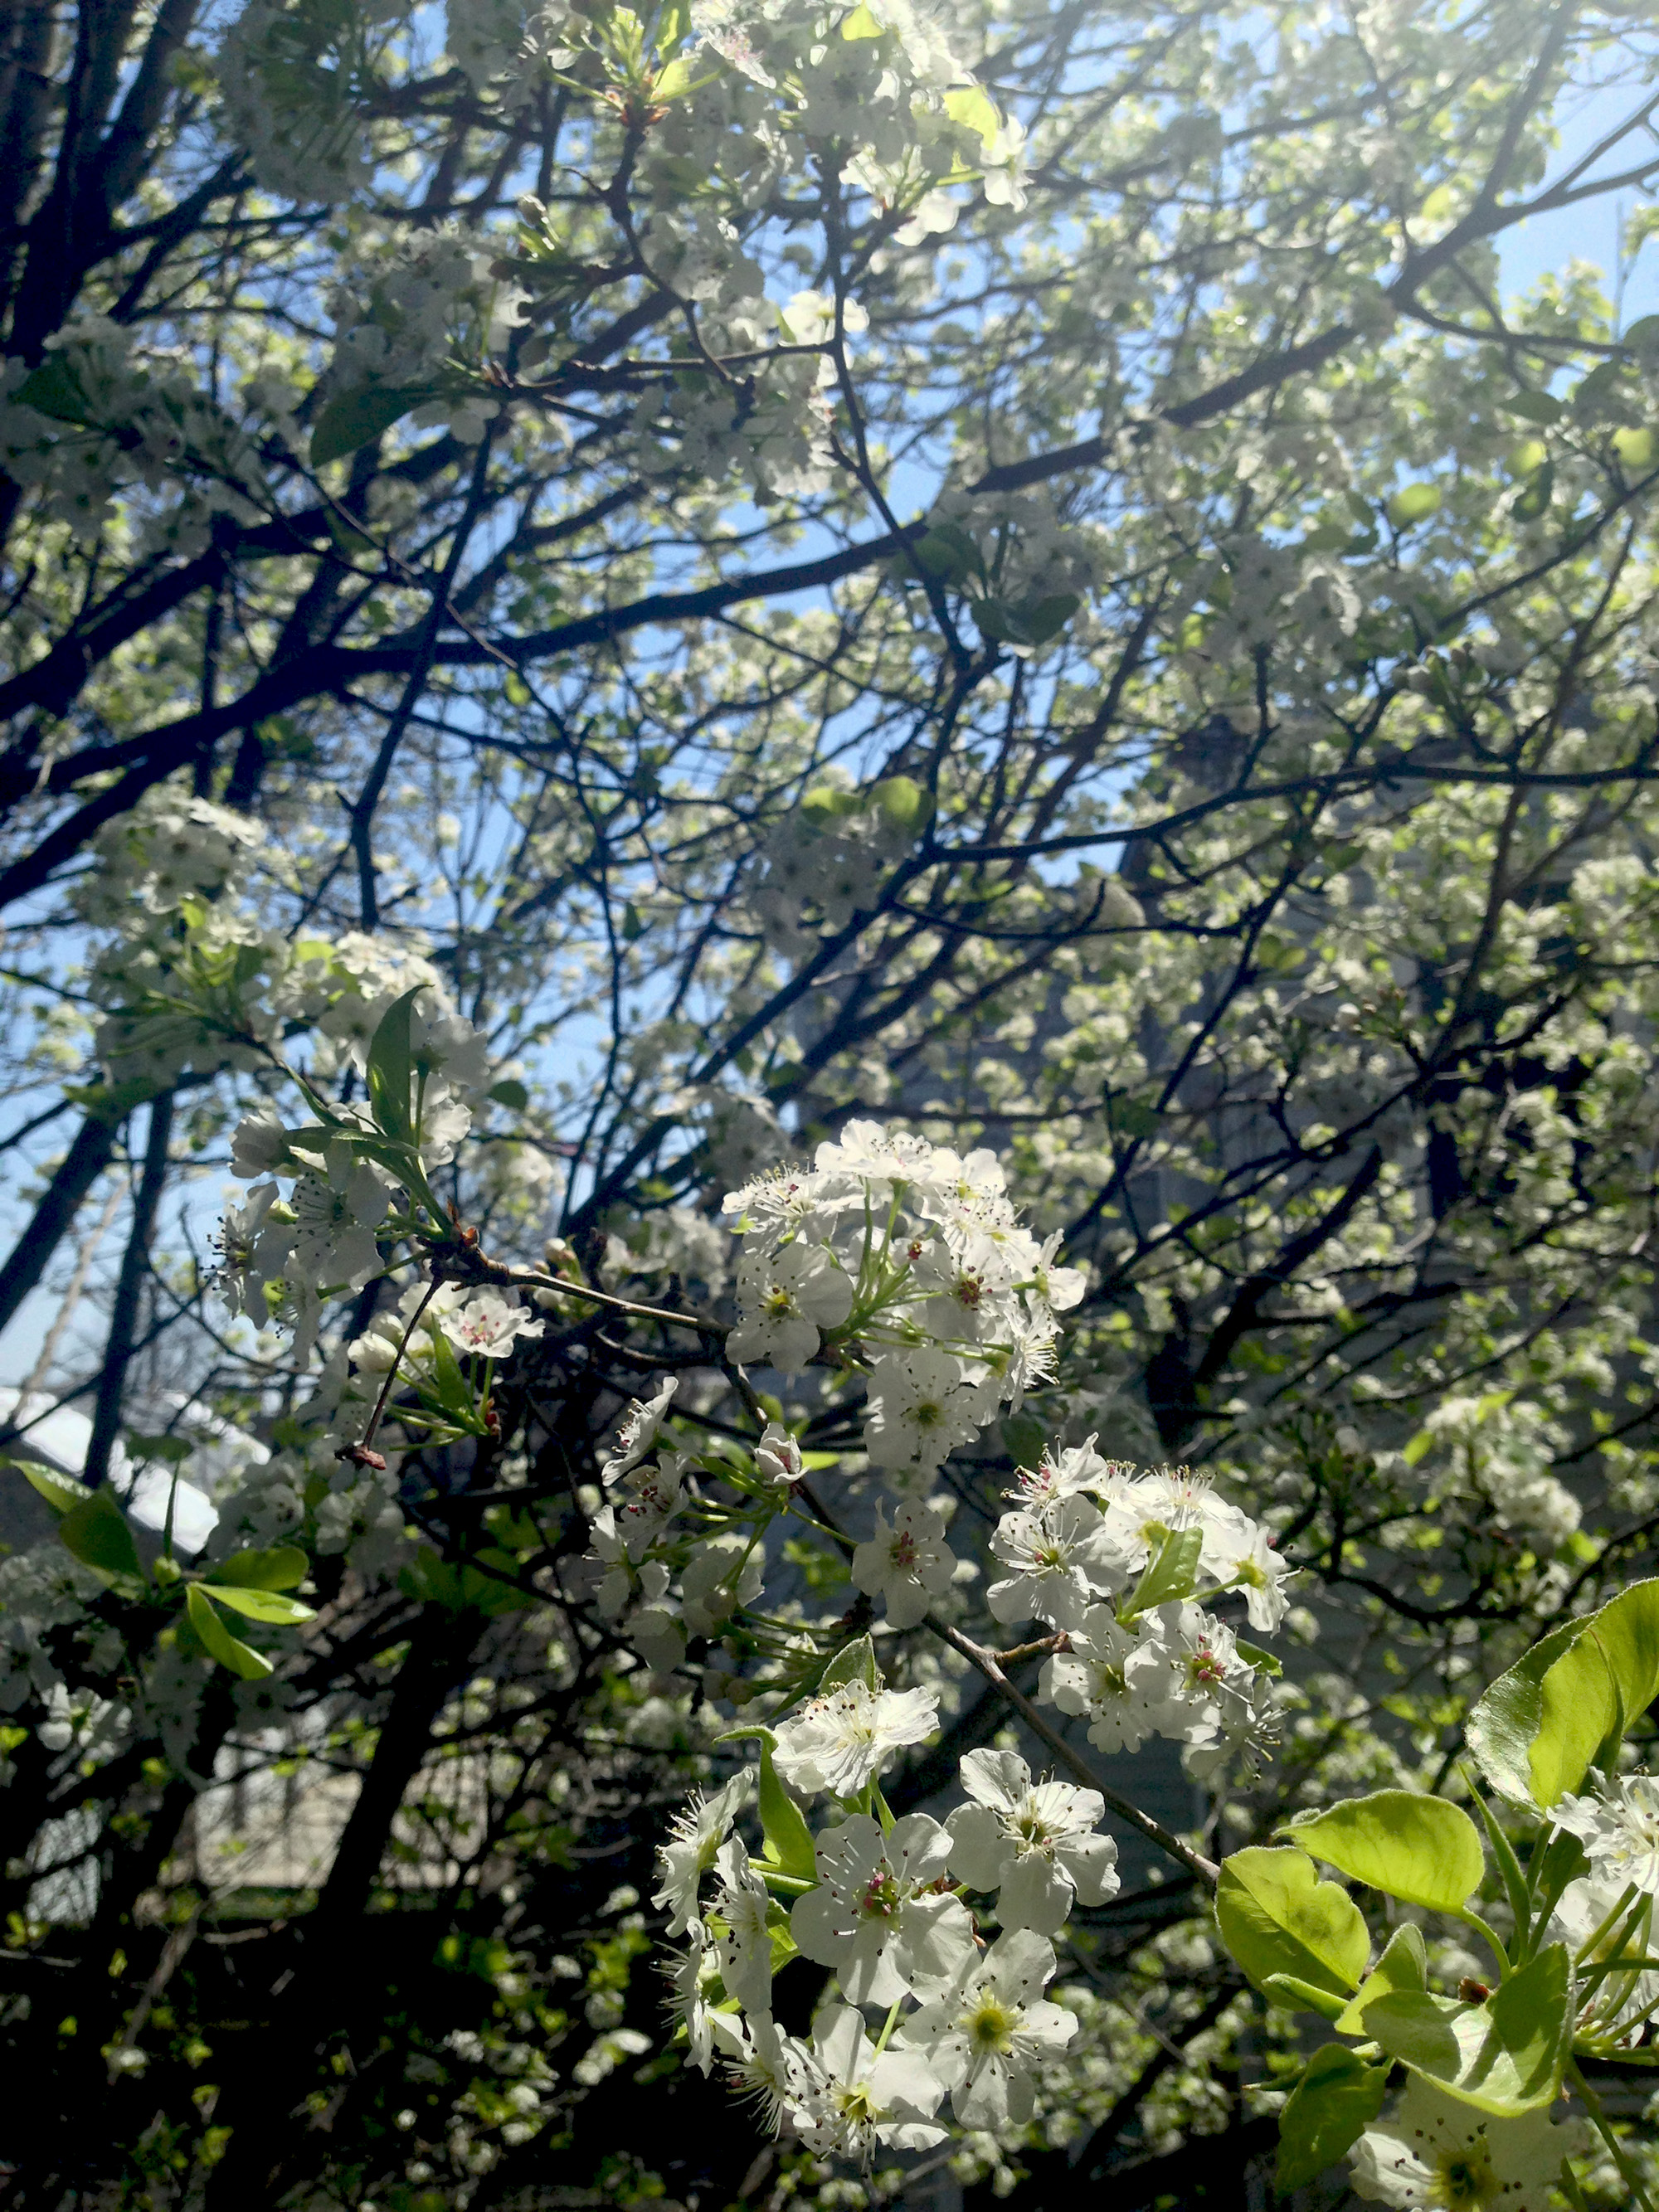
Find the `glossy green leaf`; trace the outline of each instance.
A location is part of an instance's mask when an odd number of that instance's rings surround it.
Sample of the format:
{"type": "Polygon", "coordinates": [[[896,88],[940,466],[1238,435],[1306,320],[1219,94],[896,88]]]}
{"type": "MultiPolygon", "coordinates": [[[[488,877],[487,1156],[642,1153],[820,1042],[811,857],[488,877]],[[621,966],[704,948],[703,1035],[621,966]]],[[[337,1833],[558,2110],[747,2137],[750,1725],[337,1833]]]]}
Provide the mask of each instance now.
{"type": "Polygon", "coordinates": [[[1237,1638],[1236,1649],[1240,1656],[1258,1670],[1271,1678],[1277,1678],[1283,1674],[1283,1663],[1277,1656],[1241,1638],[1237,1638]]]}
{"type": "Polygon", "coordinates": [[[758,1789],[758,1806],[764,1841],[764,1857],[784,1873],[811,1882],[817,1879],[816,1855],[811,1833],[799,1807],[775,1775],[771,1742],[763,1741],[758,1789]]]}
{"type": "Polygon", "coordinates": [[[367,1084],[376,1124],[386,1134],[402,1140],[410,1137],[413,1128],[410,1089],[413,1073],[411,1030],[414,1002],[422,987],[418,985],[397,999],[382,1017],[370,1044],[367,1066],[367,1084]]]}
{"type": "Polygon", "coordinates": [[[1577,1790],[1590,1766],[1611,1756],[1620,1737],[1659,1694],[1659,1580],[1647,1580],[1626,1589],[1594,1616],[1566,1624],[1536,1646],[1488,1689],[1470,1716],[1468,1741],[1481,1771],[1501,1795],[1547,1809],[1565,1793],[1577,1790]]]}
{"type": "Polygon", "coordinates": [[[1344,2155],[1381,2112],[1386,2094],[1389,2067],[1368,2064],[1345,2045],[1329,2044],[1315,2051],[1281,2113],[1275,2189],[1281,2197],[1305,2185],[1344,2155]]]}
{"type": "Polygon", "coordinates": [[[91,1494],[82,1485],[30,1462],[7,1459],[0,1463],[12,1467],[25,1478],[52,1510],[60,1515],[65,1514],[85,1502],[91,1494]]]}
{"type": "Polygon", "coordinates": [[[1168,1533],[1122,1607],[1120,1615],[1126,1621],[1164,1602],[1188,1599],[1195,1593],[1202,1530],[1188,1529],[1168,1533]]]}
{"type": "Polygon", "coordinates": [[[239,1552],[211,1565],[210,1573],[215,1584],[267,1590],[282,1590],[295,1588],[304,1579],[310,1565],[305,1552],[292,1545],[266,1549],[252,1549],[239,1552]]]}
{"type": "Polygon", "coordinates": [[[824,1694],[854,1680],[861,1680],[872,1690],[878,1686],[878,1680],[872,1641],[867,1634],[846,1645],[831,1658],[819,1680],[818,1693],[824,1694]]]}
{"type": "Polygon", "coordinates": [[[100,1574],[112,1577],[141,1577],[142,1570],[131,1530],[110,1492],[101,1488],[86,1496],[65,1513],[58,1527],[58,1535],[73,1556],[100,1574]]]}
{"type": "Polygon", "coordinates": [[[530,1093],[524,1083],[514,1079],[503,1079],[492,1086],[488,1094],[491,1100],[513,1111],[522,1112],[529,1106],[530,1093]]]}
{"type": "Polygon", "coordinates": [[[221,1620],[199,1584],[191,1584],[186,1590],[186,1607],[190,1623],[208,1654],[240,1679],[258,1680],[272,1673],[271,1662],[232,1635],[221,1620]]]}
{"type": "Polygon", "coordinates": [[[1359,1990],[1335,2020],[1340,2033],[1358,2036],[1365,2034],[1363,2015],[1364,2007],[1381,1996],[1399,1992],[1425,1991],[1427,1988],[1426,1948],[1420,1929],[1407,1923],[1396,1929],[1359,1990]]]}
{"type": "Polygon", "coordinates": [[[1555,486],[1554,464],[1547,462],[1532,473],[1526,485],[1512,501],[1511,512],[1516,518],[1524,522],[1540,519],[1553,501],[1555,486]]]}
{"type": "Polygon", "coordinates": [[[313,466],[319,467],[346,456],[382,434],[403,416],[436,395],[432,388],[369,386],[357,387],[337,397],[324,408],[313,429],[310,452],[313,466]]]}
{"type": "Polygon", "coordinates": [[[1622,1592],[1592,1618],[1583,1635],[1549,1668],[1540,1684],[1540,1725],[1528,1755],[1532,1794],[1539,1805],[1548,1808],[1565,1793],[1577,1791],[1590,1765],[1608,1764],[1627,1728],[1641,1717],[1659,1692],[1659,1580],[1648,1580],[1622,1592]]]}
{"type": "Polygon", "coordinates": [[[1392,1789],[1339,1803],[1322,1812],[1300,1815],[1279,1833],[1344,1875],[1405,1901],[1443,1911],[1456,1911],[1480,1886],[1486,1865],[1479,1832],[1467,1814],[1443,1798],[1392,1789]]]}
{"type": "Polygon", "coordinates": [[[1651,428],[1623,428],[1613,432],[1611,442],[1620,462],[1627,468],[1638,471],[1650,467],[1659,452],[1659,441],[1651,428]]]}
{"type": "Polygon", "coordinates": [[[225,1605],[248,1617],[264,1622],[282,1625],[293,1625],[315,1618],[314,1609],[283,1593],[266,1589],[234,1586],[212,1581],[202,1586],[205,1594],[216,1604],[225,1605]]]}
{"type": "Polygon", "coordinates": [[[1263,1978],[1262,1990],[1272,2003],[1289,2011],[1310,2011],[1334,2024],[1346,2009],[1342,1997],[1338,1994],[1316,1986],[1289,1974],[1274,1972],[1263,1978]]]}
{"type": "Polygon", "coordinates": [[[1529,1802],[1533,1795],[1529,1755],[1542,1716],[1541,1680],[1549,1668],[1583,1632],[1589,1620],[1575,1619],[1539,1641],[1488,1687],[1471,1712],[1465,1729],[1468,1745],[1484,1778],[1500,1796],[1517,1803],[1529,1802]]]}
{"type": "Polygon", "coordinates": [[[1417,1992],[1388,1993],[1368,2004],[1364,2011],[1364,2033],[1392,2057],[1481,2110],[1510,2117],[1549,2105],[1558,2096],[1571,2033],[1571,1977],[1565,1948],[1556,1943],[1506,1979],[1487,2001],[1470,2005],[1455,1998],[1417,1992]]]}
{"type": "Polygon", "coordinates": [[[1295,1847],[1251,1847],[1229,1856],[1221,1866],[1216,1899],[1217,1923],[1230,1952],[1252,1983],[1262,1989],[1268,1976],[1279,1974],[1345,1996],[1358,1986],[1370,1957],[1370,1940],[1362,1915],[1340,1886],[1318,1878],[1310,1858],[1295,1847]]]}

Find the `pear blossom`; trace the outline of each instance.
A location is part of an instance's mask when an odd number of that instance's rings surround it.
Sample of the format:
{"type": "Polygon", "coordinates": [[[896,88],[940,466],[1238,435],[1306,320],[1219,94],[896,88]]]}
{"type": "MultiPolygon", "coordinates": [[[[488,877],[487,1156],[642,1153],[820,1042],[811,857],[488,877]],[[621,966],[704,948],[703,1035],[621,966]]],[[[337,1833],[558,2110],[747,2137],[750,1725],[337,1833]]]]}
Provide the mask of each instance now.
{"type": "Polygon", "coordinates": [[[1109,1522],[1086,1498],[1064,1495],[1036,1514],[1015,1511],[1001,1517],[990,1545],[994,1555],[1013,1571],[990,1586],[987,1601],[994,1618],[1006,1623],[1036,1617],[1063,1631],[1079,1626],[1088,1608],[1103,1595],[1127,1586],[1129,1577],[1121,1547],[1109,1522]]]}
{"type": "Polygon", "coordinates": [[[799,1373],[818,1353],[823,1330],[835,1328],[847,1320],[853,1305],[854,1285],[823,1249],[792,1243],[767,1259],[742,1261],[738,1271],[738,1298],[744,1317],[726,1339],[727,1357],[739,1364],[767,1364],[787,1374],[799,1373]]]}
{"type": "Polygon", "coordinates": [[[923,1347],[912,1352],[889,1353],[877,1361],[869,1377],[866,1442],[872,1461],[878,1467],[933,1473],[955,1447],[973,1441],[981,1425],[981,1398],[964,1387],[961,1362],[946,1352],[923,1347]]]}
{"type": "Polygon", "coordinates": [[[779,1422],[769,1421],[757,1446],[755,1455],[757,1472],[763,1481],[785,1490],[801,1480],[805,1472],[802,1451],[799,1441],[779,1422]]]}
{"type": "Polygon", "coordinates": [[[295,1218],[292,1235],[291,1268],[307,1288],[320,1289],[338,1285],[360,1290],[381,1267],[376,1233],[390,1208],[388,1187],[373,1167],[356,1159],[343,1142],[328,1146],[325,1174],[306,1170],[295,1179],[291,1200],[295,1218]]]}
{"type": "Polygon", "coordinates": [[[945,1827],[925,1814],[905,1815],[884,1836],[874,1819],[857,1814],[815,1838],[817,1887],[796,1900],[790,1915],[791,1935],[805,1957],[836,1970],[842,1993],[851,2003],[890,2006],[909,1992],[921,1992],[951,1982],[975,1953],[972,1924],[961,1900],[937,1887],[949,1859],[951,1838],[945,1827]]]}
{"type": "Polygon", "coordinates": [[[1152,1693],[1162,1680],[1157,1648],[1148,1643],[1145,1617],[1125,1626],[1109,1604],[1091,1606],[1068,1637],[1069,1650],[1045,1659],[1039,1682],[1038,1698],[1066,1714],[1090,1717],[1089,1741],[1103,1752],[1135,1751],[1157,1730],[1152,1693]]]}
{"type": "Polygon", "coordinates": [[[853,1551],[850,1571],[854,1586],[870,1596],[884,1598],[887,1620],[896,1630],[913,1627],[921,1620],[934,1601],[950,1588],[957,1562],[944,1540],[944,1521],[937,1506],[919,1501],[902,1501],[896,1508],[890,1525],[878,1507],[873,1534],[853,1551]]]}
{"type": "Polygon", "coordinates": [[[1007,1930],[951,1990],[920,2006],[901,2028],[906,2047],[927,2052],[928,2063],[951,2091],[956,2118],[967,2128],[994,2128],[1029,2119],[1035,2104],[1034,2066],[1067,2048],[1077,2031],[1076,2015],[1042,1996],[1056,1968],[1055,1953],[1048,1939],[1026,1928],[1007,1930]]]}
{"type": "Polygon", "coordinates": [[[649,1400],[632,1401],[618,1429],[616,1447],[603,1466],[602,1476],[609,1486],[648,1455],[678,1386],[678,1378],[670,1375],[649,1400]]]}
{"type": "Polygon", "coordinates": [[[657,1856],[663,1881],[651,1902],[670,1912],[668,1935],[677,1937],[700,1918],[697,1892],[702,1876],[714,1866],[719,1851],[752,1792],[753,1775],[745,1768],[709,1796],[696,1792],[683,1808],[672,1817],[668,1839],[658,1847],[657,1856]]]}
{"type": "Polygon", "coordinates": [[[714,1949],[725,1988],[745,2009],[765,2012],[770,2008],[772,1976],[771,1931],[768,1922],[773,1902],[761,1876],[752,1869],[745,1845],[733,1836],[720,1845],[715,1860],[716,1889],[711,1909],[711,1921],[719,1924],[714,1949]]]}
{"type": "Polygon", "coordinates": [[[764,1558],[750,1537],[738,1530],[705,1538],[697,1547],[682,1575],[683,1609],[686,1626],[693,1634],[713,1635],[737,1610],[755,1601],[764,1586],[764,1558]]]}
{"type": "Polygon", "coordinates": [[[469,1297],[464,1304],[439,1316],[439,1325],[444,1334],[463,1352],[495,1360],[511,1357],[516,1341],[540,1335],[545,1325],[519,1304],[516,1298],[489,1288],[469,1297]]]}
{"type": "Polygon", "coordinates": [[[944,2139],[945,2130],[932,2121],[945,2093],[945,2085],[932,2063],[932,2054],[910,2047],[891,2047],[878,2055],[866,2033],[861,2014],[851,2005],[830,2008],[820,2017],[814,2037],[815,2072],[804,2095],[790,2113],[798,2133],[811,2149],[863,2159],[877,2143],[901,2149],[926,2149],[944,2139]]]}
{"type": "Polygon", "coordinates": [[[774,1759],[776,1772],[793,1788],[806,1795],[823,1791],[843,1800],[856,1796],[888,1765],[901,1748],[923,1741],[937,1725],[938,1693],[931,1687],[902,1691],[872,1687],[859,1678],[813,1698],[777,1728],[774,1759]]]}
{"type": "Polygon", "coordinates": [[[1552,1811],[1555,1826],[1577,1836],[1583,1844],[1594,1873],[1620,1886],[1633,1885],[1644,1894],[1659,1897],[1659,1777],[1640,1771],[1606,1782],[1594,1796],[1565,1796],[1552,1811]]]}
{"type": "Polygon", "coordinates": [[[1053,1780],[1034,1784],[1027,1764],[1014,1753],[980,1749],[963,1756],[959,1777],[972,1802],[950,1814],[951,1869],[973,1890],[999,1890],[998,1915],[1005,1929],[1025,1928],[1052,1936],[1068,1917],[1074,1899],[1090,1905],[1101,1904],[1118,1892],[1116,1842],[1097,1832],[1105,1805],[1099,1793],[1053,1780]]]}
{"type": "Polygon", "coordinates": [[[1577,2130],[1553,2124],[1547,2108],[1513,2117],[1498,2117],[1444,2094],[1413,2074],[1392,2118],[1364,2131],[1350,2154],[1355,2192],[1364,2199],[1413,2212],[1462,2212],[1463,2208],[1503,2207],[1503,2212],[1547,2212],[1564,2154],[1576,2147],[1577,2130]]]}

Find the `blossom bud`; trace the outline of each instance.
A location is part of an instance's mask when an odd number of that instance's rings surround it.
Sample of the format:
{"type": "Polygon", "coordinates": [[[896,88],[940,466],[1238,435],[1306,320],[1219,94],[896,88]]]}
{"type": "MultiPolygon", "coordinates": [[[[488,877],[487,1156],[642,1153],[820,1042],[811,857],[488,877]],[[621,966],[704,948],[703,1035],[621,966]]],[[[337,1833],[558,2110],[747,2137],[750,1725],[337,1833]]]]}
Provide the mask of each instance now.
{"type": "Polygon", "coordinates": [[[769,1421],[757,1448],[755,1462],[762,1480],[785,1488],[802,1480],[805,1470],[799,1443],[779,1422],[769,1421]]]}

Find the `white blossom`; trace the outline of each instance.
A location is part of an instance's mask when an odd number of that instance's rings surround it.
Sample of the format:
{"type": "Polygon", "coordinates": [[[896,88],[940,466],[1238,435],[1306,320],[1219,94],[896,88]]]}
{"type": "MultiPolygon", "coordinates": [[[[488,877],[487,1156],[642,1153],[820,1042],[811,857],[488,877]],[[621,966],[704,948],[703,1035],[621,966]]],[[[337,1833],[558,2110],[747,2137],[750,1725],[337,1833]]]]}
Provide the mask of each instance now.
{"type": "Polygon", "coordinates": [[[932,1605],[951,1585],[957,1561],[944,1540],[944,1521],[937,1507],[927,1503],[904,1500],[896,1508],[890,1525],[878,1507],[873,1534],[854,1549],[850,1570],[853,1584],[868,1595],[884,1598],[887,1620],[896,1630],[915,1626],[932,1605]]]}
{"type": "Polygon", "coordinates": [[[1005,1929],[1029,1929],[1050,1936],[1065,1923],[1074,1900],[1097,1905],[1117,1893],[1116,1842],[1097,1832],[1105,1805],[1099,1793],[1051,1779],[1034,1784],[1027,1764],[1014,1753],[981,1749],[964,1755],[960,1766],[961,1783],[973,1802],[949,1816],[951,1869],[975,1891],[999,1890],[998,1917],[1005,1929]]]}
{"type": "Polygon", "coordinates": [[[1056,1964],[1053,1944],[1030,1929],[1006,1931],[951,1990],[919,2007],[900,2029],[907,2047],[927,2052],[928,2062],[951,2089],[956,2118],[967,2128],[994,2128],[1030,2119],[1035,2104],[1034,2068],[1045,2058],[1066,2050],[1077,2031],[1076,2015],[1042,1996],[1056,1964]]]}
{"type": "Polygon", "coordinates": [[[811,1700],[796,1715],[778,1725],[774,1758],[776,1771],[791,1787],[806,1795],[823,1790],[844,1801],[856,1796],[890,1761],[899,1749],[924,1741],[936,1726],[938,1692],[928,1687],[903,1691],[872,1688],[857,1678],[811,1700]]]}
{"type": "Polygon", "coordinates": [[[1646,1895],[1659,1896],[1659,1778],[1639,1771],[1607,1782],[1595,1796],[1565,1796],[1552,1811],[1555,1826],[1577,1836],[1583,1841],[1594,1873],[1620,1886],[1632,1884],[1646,1895]]]}
{"type": "Polygon", "coordinates": [[[843,1995],[851,2003],[890,2006],[908,1992],[921,1992],[953,1980],[975,1954],[972,1924],[960,1899],[936,1887],[950,1858],[951,1839],[945,1827],[925,1814],[905,1815],[884,1836],[875,1820],[855,1814],[815,1839],[818,1887],[797,1899],[790,1913],[791,1935],[805,1957],[836,1969],[843,1995]]]}
{"type": "Polygon", "coordinates": [[[1425,2212],[1461,2212],[1489,2207],[1505,2212],[1547,2212],[1563,2154],[1575,2147],[1575,2130],[1553,2126],[1547,2108],[1511,2118],[1492,2115],[1443,2094],[1413,2074],[1392,2118],[1365,2130],[1350,2154],[1355,2191],[1368,2201],[1425,2212]]]}

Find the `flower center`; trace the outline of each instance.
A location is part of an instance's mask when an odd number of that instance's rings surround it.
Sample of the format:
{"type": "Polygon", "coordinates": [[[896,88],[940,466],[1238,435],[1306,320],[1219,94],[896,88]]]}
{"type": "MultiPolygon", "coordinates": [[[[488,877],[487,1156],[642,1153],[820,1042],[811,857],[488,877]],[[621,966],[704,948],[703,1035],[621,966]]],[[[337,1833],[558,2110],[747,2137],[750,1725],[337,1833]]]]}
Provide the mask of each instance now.
{"type": "Polygon", "coordinates": [[[1006,2007],[988,1992],[964,2017],[961,2026],[975,2053],[985,2055],[1005,2052],[1011,2048],[1013,2032],[1018,2024],[1018,2013],[1006,2007]]]}

